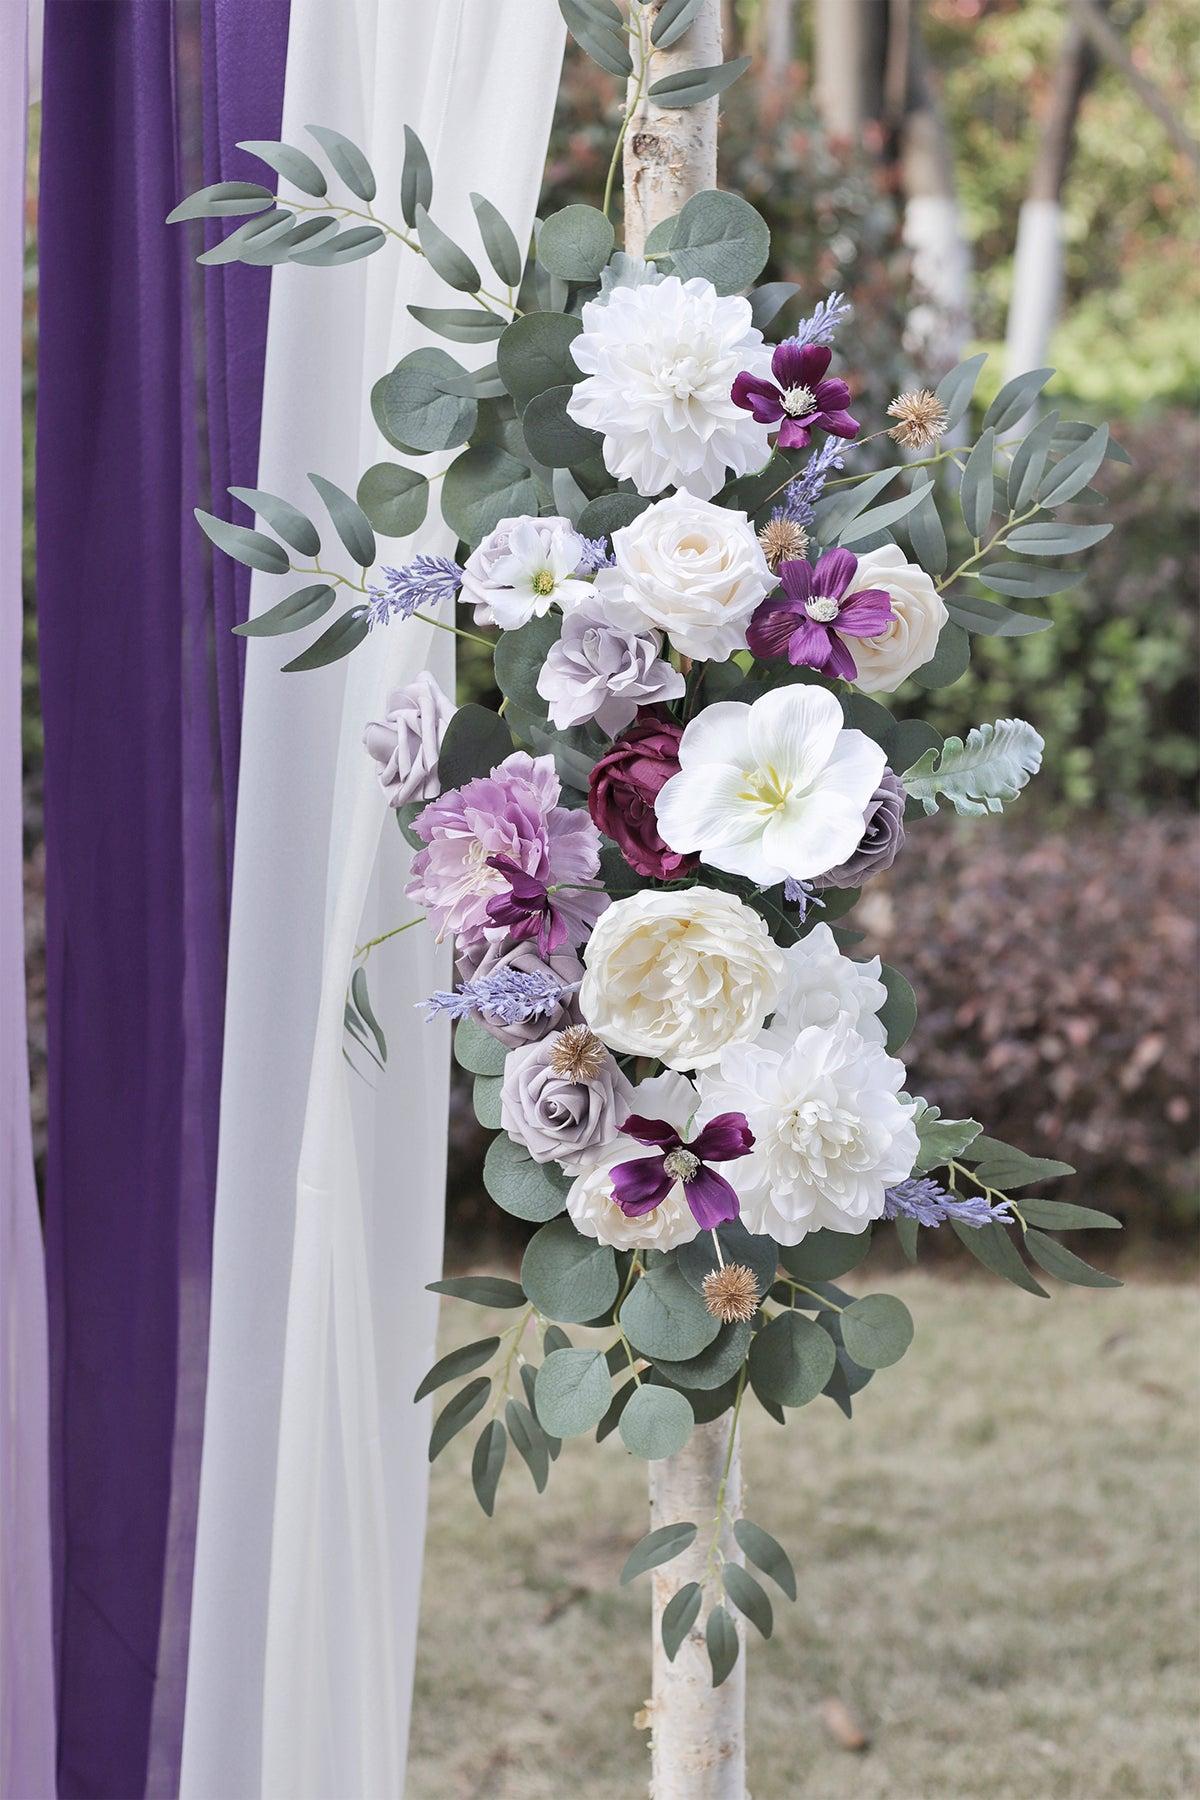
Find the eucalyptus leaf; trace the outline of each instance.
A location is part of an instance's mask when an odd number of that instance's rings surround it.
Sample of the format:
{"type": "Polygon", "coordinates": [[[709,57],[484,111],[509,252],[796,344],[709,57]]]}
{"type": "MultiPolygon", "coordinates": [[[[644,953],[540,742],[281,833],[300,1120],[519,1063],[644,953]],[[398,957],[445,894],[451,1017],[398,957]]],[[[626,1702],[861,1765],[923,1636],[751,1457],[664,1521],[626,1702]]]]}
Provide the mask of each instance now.
{"type": "Polygon", "coordinates": [[[476,1119],[486,1130],[498,1132],[502,1124],[500,1098],[502,1083],[498,1078],[477,1076],[473,1085],[472,1100],[476,1119]]]}
{"type": "Polygon", "coordinates": [[[774,1581],[788,1599],[795,1601],[797,1597],[797,1586],[794,1568],[782,1546],[767,1532],[747,1519],[739,1519],[733,1526],[735,1540],[747,1558],[761,1571],[774,1581]]]}
{"type": "Polygon", "coordinates": [[[361,964],[353,970],[350,986],[351,998],[360,1016],[372,1034],[381,1061],[386,1063],[388,1054],[387,1044],[383,1029],[373,1011],[369,998],[367,977],[365,968],[361,964]]]}
{"type": "Polygon", "coordinates": [[[528,1468],[537,1491],[542,1493],[547,1485],[549,1470],[549,1453],[545,1435],[530,1410],[520,1402],[511,1399],[506,1403],[505,1416],[509,1434],[515,1447],[528,1468]]]}
{"type": "Polygon", "coordinates": [[[1051,366],[1023,372],[1012,378],[1002,386],[984,414],[983,426],[1001,434],[1019,423],[1055,372],[1051,366]]]}
{"type": "Polygon", "coordinates": [[[690,1437],[694,1421],[693,1412],[684,1395],[670,1388],[651,1386],[643,1382],[637,1388],[621,1412],[618,1429],[627,1449],[634,1455],[646,1461],[658,1461],[681,1450],[690,1437]]]}
{"type": "Polygon", "coordinates": [[[712,1672],[712,1685],[715,1689],[726,1680],[736,1663],[739,1651],[739,1640],[735,1624],[723,1605],[717,1604],[710,1611],[706,1626],[706,1644],[712,1672]]]}
{"type": "Polygon", "coordinates": [[[661,1634],[665,1652],[669,1661],[673,1661],[696,1621],[702,1604],[703,1592],[699,1584],[694,1581],[687,1583],[676,1592],[663,1610],[661,1621],[661,1634]]]}
{"type": "Polygon", "coordinates": [[[779,1255],[785,1269],[797,1279],[809,1283],[833,1280],[859,1266],[868,1254],[871,1246],[872,1230],[869,1224],[860,1232],[843,1232],[823,1229],[808,1233],[798,1244],[781,1248],[779,1255]]]}
{"type": "Polygon", "coordinates": [[[525,1150],[504,1133],[494,1138],[489,1145],[483,1168],[484,1186],[493,1200],[514,1217],[540,1224],[556,1218],[564,1211],[569,1181],[555,1165],[534,1162],[525,1150]]]}
{"type": "Polygon", "coordinates": [[[1029,1254],[1041,1268],[1058,1279],[1071,1284],[1089,1287],[1119,1287],[1123,1285],[1119,1279],[1096,1269],[1056,1240],[1035,1229],[1029,1229],[1025,1234],[1024,1241],[1029,1254]]]}
{"type": "Polygon", "coordinates": [[[689,1548],[697,1534],[697,1526],[691,1522],[676,1522],[656,1528],[640,1539],[628,1556],[619,1577],[619,1585],[626,1585],[638,1576],[675,1558],[689,1548]]]}
{"type": "Polygon", "coordinates": [[[498,1420],[492,1420],[485,1426],[478,1439],[473,1453],[471,1474],[473,1487],[480,1505],[486,1516],[493,1517],[497,1488],[506,1457],[507,1435],[505,1428],[498,1420]]]}
{"type": "Polygon", "coordinates": [[[760,330],[765,330],[776,318],[781,311],[800,291],[798,284],[788,281],[775,281],[758,286],[748,296],[751,308],[751,323],[760,330]]]}
{"type": "Polygon", "coordinates": [[[888,1367],[900,1360],[912,1342],[914,1328],[911,1316],[905,1304],[893,1295],[871,1294],[853,1302],[840,1316],[840,1327],[845,1347],[850,1356],[864,1368],[875,1370],[888,1367]]]}
{"type": "Polygon", "coordinates": [[[663,0],[651,29],[651,43],[658,49],[668,49],[692,24],[704,0],[663,0]]]}
{"type": "Polygon", "coordinates": [[[489,708],[470,702],[456,710],[447,726],[438,754],[439,781],[443,790],[460,787],[467,781],[489,774],[513,749],[511,733],[505,721],[489,708]]]}
{"type": "Polygon", "coordinates": [[[447,1445],[479,1412],[486,1402],[492,1384],[487,1376],[479,1376],[466,1385],[445,1406],[435,1422],[431,1435],[428,1452],[428,1458],[431,1464],[447,1445]]]}
{"type": "Polygon", "coordinates": [[[308,478],[325,504],[340,539],[347,552],[357,564],[364,568],[370,567],[375,561],[376,549],[375,537],[369,520],[363,510],[354,499],[335,484],[322,476],[310,472],[308,478]]]}
{"type": "Polygon", "coordinates": [[[432,202],[433,180],[431,165],[420,136],[407,124],[404,130],[405,149],[401,175],[401,211],[406,224],[411,228],[417,225],[417,208],[428,209],[432,202]]]}
{"type": "Polygon", "coordinates": [[[888,529],[914,511],[931,492],[932,482],[926,479],[911,492],[860,514],[842,529],[838,539],[840,545],[847,547],[857,544],[876,533],[888,529]]]}
{"type": "Polygon", "coordinates": [[[984,566],[978,572],[979,579],[987,586],[1003,594],[1023,599],[1042,598],[1073,588],[1083,580],[1085,571],[1080,569],[1050,568],[1016,562],[1004,562],[984,566]]]}
{"type": "Polygon", "coordinates": [[[686,1391],[690,1395],[715,1393],[735,1377],[746,1357],[753,1336],[751,1324],[739,1322],[722,1324],[715,1338],[695,1356],[680,1361],[656,1356],[654,1363],[655,1370],[673,1384],[686,1391]]]}
{"type": "Polygon", "coordinates": [[[693,106],[727,90],[750,67],[751,57],[745,56],[716,65],[674,72],[652,83],[649,89],[649,97],[661,107],[673,109],[693,106]]]}
{"type": "MultiPolygon", "coordinates": [[[[473,548],[505,518],[538,513],[539,490],[528,466],[499,444],[485,443],[471,446],[452,463],[443,480],[441,504],[443,517],[461,539],[473,548]]],[[[504,633],[498,641],[501,645],[510,634],[504,633]]]]}
{"type": "Polygon", "coordinates": [[[716,1338],[721,1324],[708,1310],[700,1293],[687,1281],[674,1262],[666,1261],[652,1266],[635,1284],[621,1306],[620,1323],[633,1346],[649,1358],[662,1357],[676,1363],[697,1355],[716,1338]]]}
{"type": "Polygon", "coordinates": [[[426,1285],[429,1291],[492,1309],[514,1309],[527,1304],[525,1292],[517,1282],[501,1277],[476,1275],[448,1278],[426,1285]]]}
{"type": "Polygon", "coordinates": [[[549,614],[541,618],[534,618],[518,629],[501,633],[496,645],[494,664],[496,681],[502,693],[514,704],[535,718],[545,719],[547,703],[537,691],[537,680],[550,649],[561,633],[562,618],[549,614]]]}
{"type": "MultiPolygon", "coordinates": [[[[1076,420],[1061,421],[1056,430],[1051,451],[1061,453],[1074,448],[1090,439],[1096,428],[1093,424],[1076,420]]],[[[1110,433],[1106,449],[1106,459],[1112,459],[1127,465],[1131,464],[1132,460],[1127,451],[1113,439],[1110,433]]]]}
{"type": "Polygon", "coordinates": [[[275,196],[270,189],[255,183],[232,181],[211,184],[198,190],[184,200],[168,214],[165,222],[171,224],[194,219],[239,216],[261,211],[275,203],[275,196]]]}
{"type": "Polygon", "coordinates": [[[937,386],[936,393],[947,413],[947,429],[951,430],[960,422],[967,412],[982,366],[987,361],[986,353],[979,353],[959,364],[947,374],[937,386]]]}
{"type": "Polygon", "coordinates": [[[611,1392],[610,1376],[603,1356],[599,1351],[587,1349],[561,1349],[551,1353],[538,1371],[535,1382],[536,1416],[543,1429],[560,1438],[582,1435],[595,1427],[607,1411],[611,1392]]]}
{"type": "MultiPolygon", "coordinates": [[[[542,1226],[526,1247],[521,1266],[521,1283],[530,1300],[542,1316],[564,1323],[584,1323],[602,1316],[614,1304],[620,1286],[613,1249],[579,1233],[571,1219],[562,1216],[542,1226]]],[[[549,1427],[557,1432],[557,1426],[551,1421],[549,1427]]]]}
{"type": "Polygon", "coordinates": [[[441,1386],[473,1371],[489,1361],[499,1346],[500,1338],[494,1335],[450,1351],[436,1362],[422,1380],[413,1396],[414,1404],[441,1386]]]}
{"type": "MultiPolygon", "coordinates": [[[[605,1441],[618,1426],[625,1407],[639,1389],[639,1383],[631,1375],[629,1380],[615,1392],[603,1417],[596,1428],[595,1437],[597,1444],[605,1441]]],[[[611,1354],[608,1359],[611,1371],[615,1376],[622,1372],[618,1369],[611,1369],[612,1359],[611,1354]]],[[[624,1358],[623,1346],[615,1346],[620,1349],[624,1358]]]]}
{"type": "Polygon", "coordinates": [[[337,131],[322,126],[310,125],[305,128],[325,152],[333,168],[348,188],[359,198],[368,203],[376,197],[376,180],[369,161],[357,145],[337,131]]]}
{"type": "Polygon", "coordinates": [[[917,1006],[914,992],[906,977],[892,966],[882,965],[880,977],[887,989],[887,998],[879,1011],[878,1017],[886,1032],[886,1049],[889,1055],[895,1055],[911,1035],[917,1019],[917,1006]]]}
{"type": "MultiPolygon", "coordinates": [[[[736,1263],[749,1268],[754,1275],[761,1295],[766,1293],[774,1277],[779,1257],[778,1247],[770,1236],[750,1233],[738,1218],[717,1227],[716,1235],[724,1263],[736,1263]]],[[[720,1266],[713,1232],[702,1232],[674,1252],[677,1267],[692,1286],[700,1290],[706,1277],[720,1266]]]]}
{"type": "Polygon", "coordinates": [[[474,430],[478,416],[478,402],[470,395],[453,392],[448,383],[466,373],[460,364],[442,349],[427,346],[410,353],[376,383],[371,394],[372,414],[384,435],[396,448],[432,451],[449,449],[466,442],[474,430]]]}
{"type": "Polygon", "coordinates": [[[711,281],[719,294],[734,294],[749,286],[762,270],[770,251],[770,231],[757,211],[739,195],[720,190],[705,190],[689,199],[674,220],[669,244],[672,270],[683,280],[699,276],[711,281]]]}
{"type": "Polygon", "coordinates": [[[469,1016],[460,1020],[455,1027],[453,1043],[455,1059],[464,1070],[477,1075],[498,1076],[503,1074],[507,1052],[504,1045],[485,1029],[477,1018],[469,1016]]]}
{"type": "Polygon", "coordinates": [[[917,506],[907,515],[906,528],[910,543],[919,565],[935,578],[944,573],[948,562],[947,541],[934,496],[933,485],[923,491],[917,506]]]}
{"type": "Polygon", "coordinates": [[[1005,1192],[1075,1173],[1072,1165],[1053,1159],[1034,1157],[1017,1148],[982,1134],[973,1142],[966,1160],[975,1165],[975,1177],[984,1185],[994,1190],[1005,1192]]]}
{"type": "Polygon", "coordinates": [[[433,308],[409,304],[408,312],[427,328],[452,341],[468,343],[481,343],[497,339],[506,328],[506,322],[502,317],[480,309],[433,308]]]}
{"type": "Polygon", "coordinates": [[[205,266],[219,266],[243,260],[257,238],[265,236],[273,240],[278,236],[277,228],[282,225],[285,232],[294,220],[295,214],[282,209],[262,213],[231,232],[219,243],[196,256],[196,263],[205,266]]]}
{"type": "Polygon", "coordinates": [[[496,207],[482,195],[472,192],[470,199],[487,256],[492,267],[504,285],[512,289],[519,287],[524,269],[524,258],[514,233],[496,207]]]}
{"type": "Polygon", "coordinates": [[[327,185],[321,169],[307,153],[287,143],[268,140],[242,140],[237,147],[259,157],[294,186],[314,197],[323,197],[327,191],[327,185]]]}
{"type": "Polygon", "coordinates": [[[356,496],[358,505],[375,531],[384,536],[407,537],[417,530],[424,520],[428,507],[429,483],[424,474],[401,465],[382,462],[371,466],[359,480],[356,496]]]}
{"type": "Polygon", "coordinates": [[[978,542],[985,534],[994,509],[994,462],[995,434],[990,428],[985,430],[971,450],[963,469],[959,491],[960,507],[968,532],[978,542]]]}
{"type": "Polygon", "coordinates": [[[320,242],[291,252],[288,259],[294,263],[315,266],[337,266],[359,260],[380,250],[386,242],[386,234],[376,226],[361,226],[337,233],[335,237],[323,237],[320,242]]]}
{"type": "Polygon", "coordinates": [[[578,466],[601,448],[603,441],[599,435],[580,425],[568,414],[567,405],[572,390],[564,385],[540,393],[529,402],[522,413],[522,426],[530,454],[538,462],[551,469],[578,466]]]}
{"type": "Polygon", "coordinates": [[[287,573],[291,566],[290,560],[283,548],[272,539],[259,532],[223,520],[199,508],[194,508],[194,515],[201,528],[218,549],[242,564],[275,575],[287,573]]]}
{"type": "Polygon", "coordinates": [[[1014,452],[1007,476],[1007,495],[1010,514],[1024,513],[1035,499],[1058,423],[1059,414],[1054,410],[1045,416],[1020,443],[1014,452]]]}
{"type": "Polygon", "coordinates": [[[589,537],[611,537],[614,532],[627,526],[651,504],[650,498],[642,496],[617,492],[601,495],[589,502],[575,523],[581,535],[589,537]]]}
{"type": "Polygon", "coordinates": [[[986,636],[1015,637],[1037,633],[1052,627],[1053,619],[1017,612],[983,596],[969,594],[946,601],[950,618],[965,630],[986,636]]]}
{"type": "Polygon", "coordinates": [[[1004,801],[1014,800],[1040,766],[1044,744],[1039,734],[1026,721],[1011,719],[972,728],[965,741],[957,737],[948,738],[940,751],[928,751],[900,777],[908,793],[923,805],[927,814],[935,813],[940,797],[948,798],[960,815],[1002,811],[1004,801]]]}
{"type": "Polygon", "coordinates": [[[965,673],[970,661],[970,642],[968,634],[961,624],[949,617],[941,630],[934,656],[913,673],[912,680],[922,688],[935,689],[952,685],[965,673]]]}
{"type": "Polygon", "coordinates": [[[754,1339],[749,1356],[750,1379],[757,1394],[784,1406],[796,1407],[808,1404],[820,1394],[835,1367],[836,1355],[834,1341],[818,1323],[793,1310],[776,1315],[754,1339]]]}
{"type": "Polygon", "coordinates": [[[285,499],[260,489],[235,486],[228,489],[230,494],[265,519],[278,536],[302,554],[315,557],[319,554],[321,543],[320,537],[312,521],[302,512],[285,499]]]}
{"type": "Polygon", "coordinates": [[[418,204],[415,209],[415,226],[422,251],[437,274],[451,287],[459,291],[476,293],[481,285],[481,276],[473,261],[432,219],[423,205],[418,204]]]}
{"type": "Polygon", "coordinates": [[[572,204],[551,215],[542,225],[537,238],[537,256],[540,263],[552,273],[569,282],[587,282],[597,280],[613,251],[615,243],[615,230],[610,220],[599,209],[586,205],[572,204]]]}
{"type": "Polygon", "coordinates": [[[1079,495],[1087,487],[1105,459],[1109,448],[1109,428],[1106,424],[1099,427],[1050,469],[1043,481],[1038,494],[1039,505],[1052,509],[1079,495]]]}
{"type": "Polygon", "coordinates": [[[583,329],[580,319],[557,313],[530,313],[508,325],[497,345],[497,361],[501,378],[520,410],[537,395],[551,388],[576,383],[581,373],[570,352],[570,345],[583,329]]]}
{"type": "Polygon", "coordinates": [[[743,1566],[727,1560],[722,1569],[722,1581],[726,1594],[737,1608],[756,1628],[764,1638],[770,1638],[773,1628],[773,1610],[768,1596],[758,1581],[743,1566]]]}
{"type": "Polygon", "coordinates": [[[247,637],[264,637],[284,634],[303,628],[325,615],[335,602],[335,590],[326,583],[318,583],[298,590],[272,607],[234,627],[234,633],[247,637]]]}
{"type": "Polygon", "coordinates": [[[1121,1229],[1121,1221],[1113,1215],[1087,1207],[1065,1202],[1023,1197],[1019,1203],[1022,1216],[1028,1224],[1054,1231],[1093,1229],[1121,1229]]]}
{"type": "Polygon", "coordinates": [[[990,1271],[1038,1297],[1045,1298],[1049,1296],[1027,1269],[1010,1235],[1009,1229],[996,1222],[980,1227],[969,1227],[954,1218],[949,1222],[955,1235],[968,1251],[990,1271]]]}
{"type": "Polygon", "coordinates": [[[632,73],[632,61],[621,30],[608,24],[606,17],[600,9],[586,4],[584,0],[558,0],[559,9],[573,37],[591,58],[609,73],[625,79],[632,73]]]}
{"type": "Polygon", "coordinates": [[[1046,521],[1024,525],[1011,532],[1006,539],[1006,548],[1031,556],[1051,556],[1068,555],[1092,547],[1110,534],[1113,528],[1111,524],[1085,525],[1073,525],[1056,521],[1046,521]]]}
{"type": "Polygon", "coordinates": [[[900,473],[899,467],[889,467],[852,481],[835,493],[825,495],[816,506],[813,522],[813,531],[818,541],[824,546],[836,543],[843,529],[862,512],[900,473]]]}

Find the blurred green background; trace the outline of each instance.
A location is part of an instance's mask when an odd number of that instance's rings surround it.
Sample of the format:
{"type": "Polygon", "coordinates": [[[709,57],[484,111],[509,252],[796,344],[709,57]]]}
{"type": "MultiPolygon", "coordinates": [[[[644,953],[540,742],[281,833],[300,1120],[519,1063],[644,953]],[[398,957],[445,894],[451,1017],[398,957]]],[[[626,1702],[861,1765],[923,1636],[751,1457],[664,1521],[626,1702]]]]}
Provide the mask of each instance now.
{"type": "MultiPolygon", "coordinates": [[[[1200,37],[1195,0],[1110,0],[1103,10],[1136,77],[1149,81],[1174,122],[1166,126],[1119,61],[1085,58],[1061,187],[1066,281],[1048,358],[1059,370],[1049,394],[1067,417],[1109,420],[1132,465],[1106,464],[1114,532],[1088,559],[1084,584],[1048,603],[1056,630],[1021,640],[975,639],[971,671],[950,689],[900,698],[948,732],[1012,713],[1031,719],[1048,741],[1044,769],[1008,817],[975,825],[940,818],[855,913],[869,941],[915,981],[922,1017],[907,1051],[914,1089],[1039,1154],[1062,1155],[1080,1168],[1078,1195],[1123,1216],[1123,1250],[1192,1241],[1197,1208],[1196,776],[1200,275],[1196,166],[1175,137],[1200,132],[1200,37]]],[[[895,391],[981,347],[992,352],[978,395],[984,404],[1001,382],[1018,215],[1034,175],[1069,48],[1069,0],[834,0],[842,26],[852,13],[885,32],[880,66],[852,98],[860,117],[848,133],[820,92],[821,31],[831,28],[819,0],[726,0],[726,55],[751,55],[753,68],[725,97],[720,178],[759,205],[774,231],[771,275],[801,284],[790,318],[834,287],[848,292],[856,311],[837,348],[870,432],[895,391]],[[974,274],[959,343],[914,354],[905,336],[917,289],[904,237],[906,101],[894,71],[899,32],[920,50],[927,110],[945,151],[974,274]]],[[[569,44],[541,211],[598,194],[619,119],[617,85],[569,44]]],[[[44,1018],[40,923],[40,762],[30,505],[28,510],[25,720],[31,1027],[38,1139],[44,1127],[44,1018]]],[[[482,1143],[465,1093],[456,1101],[449,1194],[452,1241],[477,1248],[480,1234],[505,1229],[477,1182],[482,1143]]],[[[494,698],[486,654],[464,646],[460,697],[494,698]]],[[[33,431],[36,238],[31,198],[27,402],[33,431]]]]}

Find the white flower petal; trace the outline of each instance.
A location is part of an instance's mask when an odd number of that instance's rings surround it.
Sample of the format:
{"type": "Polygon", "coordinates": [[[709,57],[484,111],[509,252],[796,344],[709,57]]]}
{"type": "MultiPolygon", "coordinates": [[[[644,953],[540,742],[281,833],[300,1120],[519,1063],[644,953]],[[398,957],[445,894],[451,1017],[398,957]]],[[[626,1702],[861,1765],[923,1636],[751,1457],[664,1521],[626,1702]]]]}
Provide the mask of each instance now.
{"type": "Polygon", "coordinates": [[[781,686],[761,698],[752,708],[747,734],[756,767],[772,769],[801,787],[808,787],[830,759],[843,727],[843,713],[835,696],[823,687],[804,683],[781,686]]]}

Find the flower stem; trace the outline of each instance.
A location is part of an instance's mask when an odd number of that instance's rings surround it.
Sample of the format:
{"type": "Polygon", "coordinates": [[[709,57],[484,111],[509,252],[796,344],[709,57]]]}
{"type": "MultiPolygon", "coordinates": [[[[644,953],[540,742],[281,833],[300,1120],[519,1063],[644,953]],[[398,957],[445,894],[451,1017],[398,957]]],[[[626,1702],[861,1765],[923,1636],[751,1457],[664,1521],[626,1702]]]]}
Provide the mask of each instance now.
{"type": "Polygon", "coordinates": [[[411,616],[422,619],[439,629],[450,633],[467,641],[475,643],[491,650],[495,648],[494,642],[477,634],[444,622],[417,608],[411,616]]]}
{"type": "Polygon", "coordinates": [[[804,1292],[814,1299],[820,1302],[821,1306],[840,1313],[846,1309],[829,1300],[813,1288],[786,1275],[782,1275],[778,1278],[787,1286],[797,1291],[804,1292]]]}
{"type": "Polygon", "coordinates": [[[366,959],[372,949],[393,937],[426,921],[426,915],[422,915],[417,918],[407,922],[373,938],[355,949],[353,957],[366,959]]]}
{"type": "Polygon", "coordinates": [[[630,123],[640,104],[645,87],[646,78],[652,53],[646,40],[641,10],[636,10],[631,17],[631,26],[636,29],[639,53],[633,98],[627,102],[623,118],[614,146],[606,178],[602,206],[605,217],[610,216],[616,172],[630,123]]]}
{"type": "MultiPolygon", "coordinates": [[[[323,205],[311,205],[289,200],[284,203],[289,211],[329,216],[343,219],[356,218],[375,226],[421,257],[427,256],[419,241],[376,215],[370,207],[365,211],[330,202],[323,205]]],[[[512,302],[481,287],[467,296],[487,311],[494,309],[486,303],[510,308],[514,318],[522,316],[520,311],[512,302]]]]}

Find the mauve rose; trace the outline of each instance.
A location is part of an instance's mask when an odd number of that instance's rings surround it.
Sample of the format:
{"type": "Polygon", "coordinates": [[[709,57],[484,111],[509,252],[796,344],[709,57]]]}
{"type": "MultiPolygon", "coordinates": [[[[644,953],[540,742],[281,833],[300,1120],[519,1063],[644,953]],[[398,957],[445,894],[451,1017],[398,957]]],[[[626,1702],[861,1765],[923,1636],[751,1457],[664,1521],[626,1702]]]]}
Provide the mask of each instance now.
{"type": "Polygon", "coordinates": [[[857,887],[874,875],[882,872],[892,865],[904,842],[904,817],[906,793],[902,783],[890,768],[885,768],[883,776],[866,809],[863,837],[857,849],[846,861],[808,883],[813,890],[819,892],[829,888],[847,889],[857,887]]]}
{"type": "MultiPolygon", "coordinates": [[[[503,940],[496,942],[481,942],[462,949],[456,958],[456,969],[459,981],[464,983],[508,969],[529,974],[551,973],[564,982],[579,984],[583,973],[582,963],[574,952],[565,949],[543,960],[533,942],[524,941],[514,944],[503,940]]],[[[477,1015],[479,1024],[508,1049],[512,1049],[540,1040],[550,1033],[581,1022],[577,985],[551,1012],[509,1024],[484,1012],[477,1015]]]]}
{"type": "Polygon", "coordinates": [[[672,719],[656,711],[644,711],[595,764],[589,779],[588,812],[599,829],[616,842],[627,862],[637,873],[650,878],[669,879],[698,867],[699,857],[670,850],[660,835],[655,812],[655,799],[666,782],[679,772],[678,748],[682,731],[672,719]]]}
{"type": "Polygon", "coordinates": [[[538,1162],[558,1162],[567,1172],[577,1172],[591,1156],[617,1136],[618,1126],[630,1111],[631,1086],[613,1057],[585,1027],[579,1026],[567,1039],[560,1031],[508,1054],[501,1091],[501,1118],[504,1129],[538,1162]]]}
{"type": "Polygon", "coordinates": [[[432,799],[440,792],[437,766],[441,743],[456,708],[431,675],[423,670],[412,682],[388,695],[385,718],[367,724],[362,737],[365,747],[379,765],[379,780],[392,806],[398,807],[410,801],[432,799]]]}

